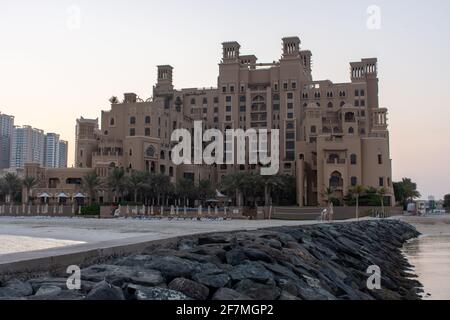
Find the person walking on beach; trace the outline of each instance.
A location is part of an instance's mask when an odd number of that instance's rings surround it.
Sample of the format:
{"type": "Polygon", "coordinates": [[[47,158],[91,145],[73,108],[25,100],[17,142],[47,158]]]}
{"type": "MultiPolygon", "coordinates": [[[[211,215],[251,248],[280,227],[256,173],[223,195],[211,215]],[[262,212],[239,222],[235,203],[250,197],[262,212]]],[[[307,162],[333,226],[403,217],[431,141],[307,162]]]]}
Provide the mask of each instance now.
{"type": "Polygon", "coordinates": [[[330,200],[329,208],[328,206],[327,213],[327,217],[329,222],[335,221],[334,220],[334,213],[333,204],[330,200]]]}

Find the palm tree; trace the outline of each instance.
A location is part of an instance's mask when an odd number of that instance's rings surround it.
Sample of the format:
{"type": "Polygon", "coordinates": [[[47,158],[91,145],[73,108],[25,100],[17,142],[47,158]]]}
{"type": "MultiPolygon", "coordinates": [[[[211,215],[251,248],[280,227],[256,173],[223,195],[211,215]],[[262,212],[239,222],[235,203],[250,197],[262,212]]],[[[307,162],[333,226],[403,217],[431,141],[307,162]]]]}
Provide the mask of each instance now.
{"type": "Polygon", "coordinates": [[[387,193],[387,189],[383,187],[379,189],[378,188],[377,193],[380,198],[381,205],[382,209],[382,214],[384,218],[385,213],[384,206],[384,200],[385,196],[387,193]]]}
{"type": "Polygon", "coordinates": [[[148,178],[148,174],[146,172],[133,170],[129,176],[126,182],[127,182],[127,188],[129,188],[134,197],[134,202],[137,203],[138,199],[138,193],[145,188],[145,182],[146,182],[148,178]]]}
{"type": "Polygon", "coordinates": [[[89,197],[89,205],[92,205],[92,201],[95,197],[97,193],[101,188],[103,185],[103,183],[101,179],[97,174],[96,172],[90,172],[83,177],[82,182],[82,187],[85,192],[88,193],[89,197]]]}
{"type": "Polygon", "coordinates": [[[107,179],[107,184],[112,192],[114,193],[115,201],[118,202],[119,196],[121,196],[123,193],[126,184],[126,180],[124,168],[120,168],[114,167],[110,172],[107,179]]]}
{"type": "Polygon", "coordinates": [[[176,193],[179,198],[183,199],[184,206],[185,205],[187,204],[187,199],[191,199],[195,194],[195,187],[191,180],[183,179],[181,179],[176,185],[176,193]]]}
{"type": "Polygon", "coordinates": [[[356,201],[356,219],[359,219],[359,199],[361,195],[365,192],[365,188],[361,185],[355,185],[350,191],[351,194],[355,197],[356,201]]]}
{"type": "Polygon", "coordinates": [[[3,178],[7,192],[9,196],[9,201],[10,203],[14,202],[15,195],[20,191],[22,184],[22,182],[18,175],[14,173],[7,173],[3,178]]]}
{"type": "Polygon", "coordinates": [[[210,180],[200,180],[198,185],[196,189],[197,189],[197,191],[198,197],[200,201],[204,202],[209,198],[213,197],[214,195],[215,194],[210,180]]]}
{"type": "Polygon", "coordinates": [[[166,197],[170,191],[171,187],[170,177],[166,175],[162,174],[158,174],[153,177],[153,182],[156,188],[157,200],[157,204],[161,204],[161,200],[163,201],[162,203],[164,203],[166,199],[166,197]]]}
{"type": "Polygon", "coordinates": [[[271,194],[273,189],[276,188],[281,188],[285,186],[285,182],[282,176],[276,175],[272,175],[274,176],[263,176],[262,181],[263,179],[264,187],[264,191],[265,205],[266,207],[270,206],[271,202],[271,194]]]}
{"type": "Polygon", "coordinates": [[[27,194],[27,203],[31,203],[31,194],[32,190],[39,182],[39,180],[37,178],[29,176],[27,176],[22,182],[24,187],[26,188],[27,194]]]}
{"type": "Polygon", "coordinates": [[[225,176],[223,180],[222,181],[221,188],[225,193],[229,195],[234,192],[235,198],[235,202],[237,206],[241,206],[242,204],[241,200],[243,191],[245,175],[246,174],[239,172],[225,176]]]}
{"type": "Polygon", "coordinates": [[[332,198],[334,194],[334,189],[331,187],[326,187],[324,191],[322,193],[322,197],[323,197],[325,202],[328,204],[332,201],[332,198]]]}
{"type": "Polygon", "coordinates": [[[109,100],[110,103],[113,104],[117,104],[119,103],[119,99],[115,96],[112,96],[109,100]]]}

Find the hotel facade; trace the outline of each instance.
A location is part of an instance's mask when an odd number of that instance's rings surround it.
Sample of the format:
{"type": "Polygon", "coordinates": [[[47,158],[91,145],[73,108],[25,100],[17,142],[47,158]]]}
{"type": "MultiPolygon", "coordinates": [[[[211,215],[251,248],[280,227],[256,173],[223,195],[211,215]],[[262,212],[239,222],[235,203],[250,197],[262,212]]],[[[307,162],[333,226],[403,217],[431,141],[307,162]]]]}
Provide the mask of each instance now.
{"type": "Polygon", "coordinates": [[[175,182],[183,178],[196,182],[206,178],[218,186],[225,175],[240,171],[257,171],[260,167],[253,165],[174,165],[171,160],[171,151],[174,144],[170,139],[175,128],[193,130],[195,121],[202,121],[203,129],[218,129],[223,132],[229,129],[278,129],[280,134],[280,173],[295,176],[297,181],[297,198],[299,206],[320,206],[325,204],[323,195],[326,188],[331,187],[336,198],[342,200],[353,186],[358,185],[377,188],[384,187],[391,204],[395,203],[392,181],[392,173],[387,122],[387,109],[379,107],[377,59],[373,58],[350,63],[350,81],[346,83],[334,83],[329,80],[314,80],[312,76],[312,53],[307,50],[301,50],[299,37],[291,37],[282,39],[282,57],[276,62],[260,63],[255,55],[242,55],[239,42],[223,42],[217,88],[199,88],[175,89],[173,85],[174,69],[169,65],[157,66],[157,79],[152,98],[144,100],[133,93],[125,93],[122,101],[115,101],[109,110],[102,112],[100,119],[78,119],[76,125],[75,168],[54,170],[41,168],[35,165],[26,166],[27,174],[38,175],[42,178],[41,192],[80,192],[80,181],[85,173],[94,170],[102,177],[106,177],[111,168],[116,167],[166,174],[175,182]]]}

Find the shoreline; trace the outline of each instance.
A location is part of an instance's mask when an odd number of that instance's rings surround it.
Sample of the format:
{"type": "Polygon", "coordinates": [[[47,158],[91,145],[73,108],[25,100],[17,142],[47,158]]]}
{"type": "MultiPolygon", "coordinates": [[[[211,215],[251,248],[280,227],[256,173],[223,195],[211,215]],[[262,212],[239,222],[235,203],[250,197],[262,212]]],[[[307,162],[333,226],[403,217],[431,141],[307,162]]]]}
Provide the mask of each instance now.
{"type": "Polygon", "coordinates": [[[80,291],[75,292],[65,289],[65,272],[48,273],[24,282],[14,279],[10,282],[4,282],[0,292],[11,292],[9,287],[27,288],[27,294],[17,296],[26,299],[56,299],[71,300],[75,299],[178,300],[190,299],[199,300],[345,300],[362,300],[385,299],[389,300],[418,299],[417,281],[406,278],[409,265],[399,250],[407,240],[418,236],[418,232],[411,226],[397,220],[365,220],[356,222],[279,227],[229,232],[218,232],[170,239],[136,250],[130,255],[125,254],[86,264],[81,271],[83,287],[80,291]],[[384,284],[382,290],[370,290],[366,283],[369,276],[366,269],[375,263],[383,270],[382,279],[384,284]],[[44,296],[37,294],[39,290],[47,292],[44,296]]]}

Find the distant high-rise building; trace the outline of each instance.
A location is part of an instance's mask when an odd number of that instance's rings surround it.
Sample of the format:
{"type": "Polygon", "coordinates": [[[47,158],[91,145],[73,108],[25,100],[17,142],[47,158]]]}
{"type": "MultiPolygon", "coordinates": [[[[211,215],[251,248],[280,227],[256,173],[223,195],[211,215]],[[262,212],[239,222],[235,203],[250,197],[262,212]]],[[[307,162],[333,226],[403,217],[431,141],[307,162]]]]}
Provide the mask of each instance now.
{"type": "Polygon", "coordinates": [[[59,167],[59,142],[60,137],[58,134],[52,133],[48,133],[45,135],[44,158],[44,166],[48,168],[54,168],[59,167]]]}
{"type": "Polygon", "coordinates": [[[63,140],[60,140],[59,143],[59,165],[57,165],[61,168],[63,168],[67,167],[68,159],[68,142],[63,140]]]}
{"type": "Polygon", "coordinates": [[[10,164],[10,157],[11,141],[13,133],[14,127],[14,118],[15,117],[0,113],[0,169],[9,168],[10,164]]]}
{"type": "Polygon", "coordinates": [[[11,144],[10,165],[11,168],[21,168],[27,163],[39,163],[40,165],[44,165],[44,147],[45,141],[44,132],[41,130],[33,128],[30,126],[25,126],[21,127],[14,127],[11,144]]]}

